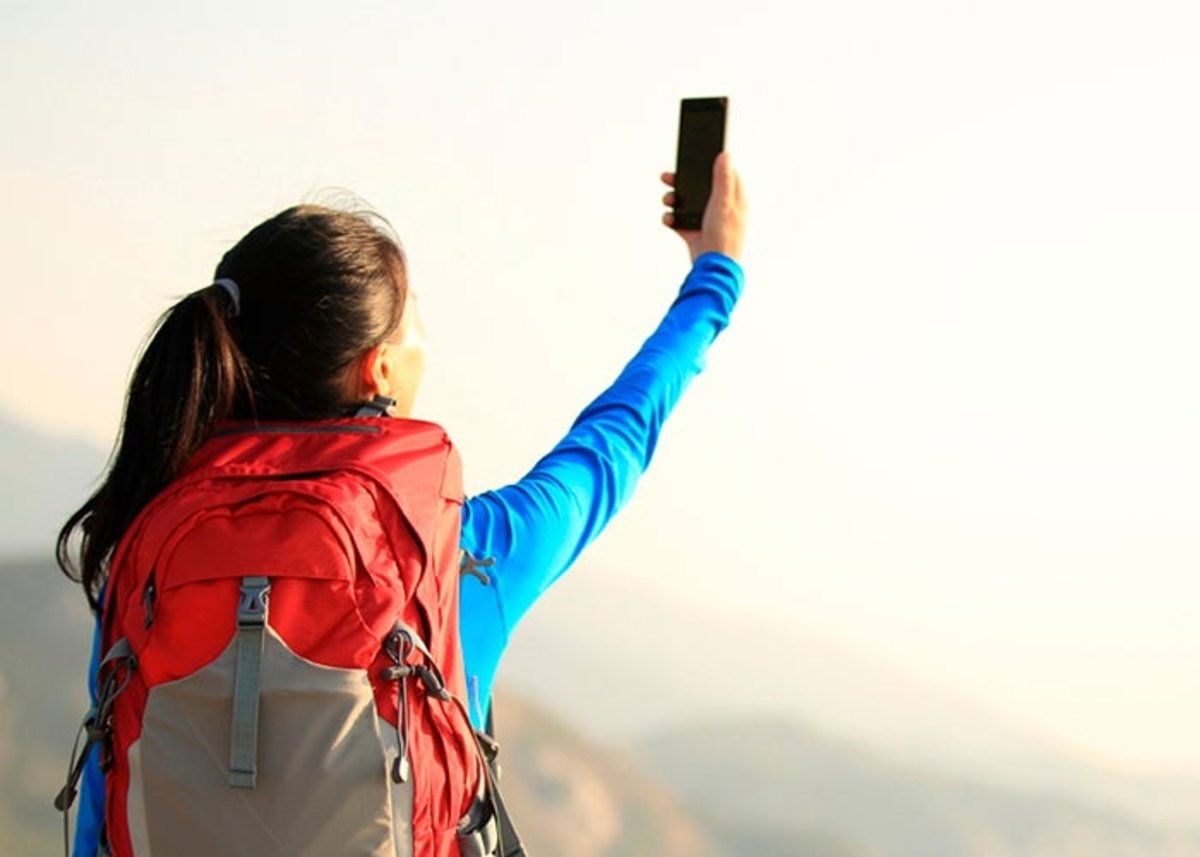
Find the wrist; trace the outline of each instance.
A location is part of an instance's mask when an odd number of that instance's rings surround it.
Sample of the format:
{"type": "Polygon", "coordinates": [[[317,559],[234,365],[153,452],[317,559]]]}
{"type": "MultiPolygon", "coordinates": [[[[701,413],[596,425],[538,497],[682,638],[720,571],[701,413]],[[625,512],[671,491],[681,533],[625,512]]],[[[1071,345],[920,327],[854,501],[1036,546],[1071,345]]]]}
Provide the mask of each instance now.
{"type": "Polygon", "coordinates": [[[731,244],[714,244],[699,246],[693,249],[692,256],[693,263],[701,257],[710,254],[715,254],[739,261],[741,257],[741,247],[731,244]]]}

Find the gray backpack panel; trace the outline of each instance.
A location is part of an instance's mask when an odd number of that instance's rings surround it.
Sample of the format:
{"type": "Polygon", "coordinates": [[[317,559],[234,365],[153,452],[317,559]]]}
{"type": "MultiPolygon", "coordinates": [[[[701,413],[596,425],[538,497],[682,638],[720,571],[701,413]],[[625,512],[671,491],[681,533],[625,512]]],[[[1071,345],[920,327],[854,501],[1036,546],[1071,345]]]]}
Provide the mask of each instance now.
{"type": "Polygon", "coordinates": [[[394,729],[378,717],[367,671],[326,667],[299,657],[267,624],[263,639],[257,751],[257,781],[254,789],[229,787],[232,696],[237,651],[237,636],[216,660],[189,676],[153,687],[148,695],[140,738],[130,748],[129,828],[136,857],[286,857],[339,854],[349,857],[407,857],[411,852],[411,783],[395,784],[388,773],[388,760],[396,753],[394,729]]]}

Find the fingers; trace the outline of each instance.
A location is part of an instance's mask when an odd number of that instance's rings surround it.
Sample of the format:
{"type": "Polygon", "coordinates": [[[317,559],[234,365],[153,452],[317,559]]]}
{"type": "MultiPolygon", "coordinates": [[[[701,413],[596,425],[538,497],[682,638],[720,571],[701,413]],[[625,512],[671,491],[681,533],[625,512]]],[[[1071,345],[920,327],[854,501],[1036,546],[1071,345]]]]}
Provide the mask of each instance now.
{"type": "Polygon", "coordinates": [[[672,212],[664,212],[661,218],[663,223],[669,227],[673,228],[674,224],[674,216],[672,212]]]}
{"type": "Polygon", "coordinates": [[[671,187],[675,187],[675,174],[672,172],[663,172],[660,177],[663,182],[671,187]]]}
{"type": "Polygon", "coordinates": [[[668,192],[663,195],[662,200],[662,204],[669,206],[674,207],[676,199],[676,196],[674,192],[668,192]]]}

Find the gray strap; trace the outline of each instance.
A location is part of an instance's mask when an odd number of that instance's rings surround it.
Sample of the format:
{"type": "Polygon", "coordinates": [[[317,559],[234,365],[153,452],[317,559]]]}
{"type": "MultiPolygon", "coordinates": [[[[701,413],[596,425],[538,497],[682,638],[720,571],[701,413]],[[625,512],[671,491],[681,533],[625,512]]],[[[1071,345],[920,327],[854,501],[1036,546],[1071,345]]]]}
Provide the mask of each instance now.
{"type": "Polygon", "coordinates": [[[261,670],[268,597],[270,586],[268,578],[260,576],[242,578],[237,617],[237,649],[234,679],[232,714],[229,783],[232,788],[254,788],[256,783],[259,700],[261,685],[261,670]]]}
{"type": "Polygon", "coordinates": [[[467,812],[459,822],[456,831],[460,857],[495,857],[499,843],[499,833],[497,827],[497,821],[488,792],[489,783],[487,772],[482,769],[483,761],[479,759],[480,765],[479,783],[476,794],[467,812]]]}
{"type": "MultiPolygon", "coordinates": [[[[68,825],[67,813],[77,794],[77,787],[92,745],[106,741],[109,736],[112,706],[116,698],[128,686],[136,665],[136,660],[127,639],[122,637],[104,654],[97,671],[99,685],[94,706],[87,714],[80,726],[73,746],[69,765],[67,782],[55,798],[54,806],[64,813],[64,825],[68,825]],[[120,662],[124,668],[123,673],[106,669],[113,662],[120,662]],[[86,733],[86,741],[79,753],[79,741],[86,733]]],[[[107,744],[102,744],[101,769],[107,769],[108,748],[107,744]]]]}
{"type": "Polygon", "coordinates": [[[132,657],[132,651],[129,643],[127,639],[123,637],[114,643],[103,657],[99,666],[99,671],[103,671],[103,668],[109,663],[115,660],[122,659],[127,659],[132,657]]]}
{"type": "Polygon", "coordinates": [[[380,417],[388,415],[388,409],[395,405],[397,400],[391,397],[380,395],[375,395],[371,402],[361,403],[351,415],[357,417],[380,417]]]}

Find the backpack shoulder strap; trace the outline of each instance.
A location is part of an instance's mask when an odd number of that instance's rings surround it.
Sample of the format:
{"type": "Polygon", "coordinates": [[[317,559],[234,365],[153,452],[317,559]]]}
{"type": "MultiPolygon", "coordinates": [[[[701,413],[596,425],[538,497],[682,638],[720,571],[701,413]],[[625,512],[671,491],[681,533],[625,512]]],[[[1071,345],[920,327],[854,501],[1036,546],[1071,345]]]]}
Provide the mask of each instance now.
{"type": "MultiPolygon", "coordinates": [[[[497,857],[528,857],[498,788],[492,790],[493,809],[500,829],[500,841],[504,852],[497,857]]],[[[493,698],[489,697],[486,724],[484,732],[478,734],[490,768],[493,782],[499,780],[500,772],[498,761],[499,745],[495,739],[493,698]]]]}

